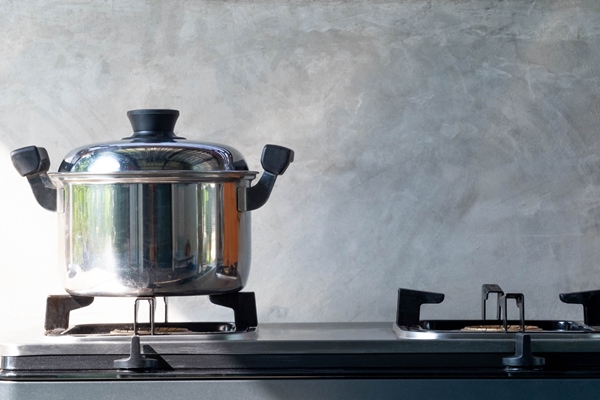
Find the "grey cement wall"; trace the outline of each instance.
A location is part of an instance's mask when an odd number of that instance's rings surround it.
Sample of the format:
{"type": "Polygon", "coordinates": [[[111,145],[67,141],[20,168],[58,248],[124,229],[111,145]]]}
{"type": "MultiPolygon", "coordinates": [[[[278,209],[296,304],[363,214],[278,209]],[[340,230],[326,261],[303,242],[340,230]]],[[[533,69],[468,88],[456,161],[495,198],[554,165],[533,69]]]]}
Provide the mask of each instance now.
{"type": "MultiPolygon", "coordinates": [[[[4,182],[0,220],[2,231],[1,304],[15,304],[10,295],[24,300],[18,310],[0,312],[0,320],[18,319],[40,325],[45,294],[62,292],[56,266],[55,216],[37,206],[27,184],[10,166],[9,151],[32,143],[48,148],[55,169],[66,152],[75,146],[127,136],[131,130],[124,112],[137,108],[175,108],[181,111],[177,132],[189,138],[232,144],[245,154],[252,169],[260,169],[259,156],[264,143],[276,143],[296,149],[296,161],[280,180],[268,205],[253,214],[253,268],[248,289],[257,293],[261,321],[350,321],[393,320],[398,286],[447,293],[443,305],[424,307],[425,317],[478,317],[481,283],[498,283],[507,291],[524,293],[529,318],[583,318],[579,307],[559,304],[558,292],[600,289],[600,139],[598,133],[600,98],[600,3],[593,1],[217,1],[0,1],[0,168],[4,182]]],[[[107,318],[130,318],[131,301],[101,299],[90,313],[107,318]]],[[[204,299],[173,299],[176,317],[219,314],[204,307],[204,299]]]]}

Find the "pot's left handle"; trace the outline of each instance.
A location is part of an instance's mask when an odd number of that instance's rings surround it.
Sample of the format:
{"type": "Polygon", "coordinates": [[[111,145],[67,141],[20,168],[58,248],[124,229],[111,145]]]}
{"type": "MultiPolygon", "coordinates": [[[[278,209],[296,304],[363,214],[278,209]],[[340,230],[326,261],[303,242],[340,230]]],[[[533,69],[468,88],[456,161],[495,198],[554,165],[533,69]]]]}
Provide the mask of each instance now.
{"type": "Polygon", "coordinates": [[[238,189],[238,211],[249,211],[257,209],[266,203],[269,197],[278,175],[283,175],[289,165],[294,159],[294,151],[288,148],[281,146],[268,144],[264,147],[261,159],[261,163],[264,169],[263,174],[257,184],[251,187],[238,189]]]}
{"type": "Polygon", "coordinates": [[[41,206],[46,209],[52,211],[57,211],[57,189],[53,184],[47,173],[50,166],[50,161],[46,149],[41,147],[31,146],[27,146],[11,152],[11,158],[14,166],[20,175],[27,178],[36,199],[41,206]]]}

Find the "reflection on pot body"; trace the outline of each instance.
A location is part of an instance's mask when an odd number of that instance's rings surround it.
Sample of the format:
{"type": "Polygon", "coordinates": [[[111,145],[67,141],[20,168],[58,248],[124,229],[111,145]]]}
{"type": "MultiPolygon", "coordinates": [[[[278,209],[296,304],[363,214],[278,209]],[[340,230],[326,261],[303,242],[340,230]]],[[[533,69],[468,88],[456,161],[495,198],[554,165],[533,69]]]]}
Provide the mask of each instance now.
{"type": "Polygon", "coordinates": [[[109,293],[116,295],[167,294],[186,294],[190,293],[239,290],[247,279],[250,261],[250,213],[237,211],[237,187],[248,186],[248,179],[232,182],[208,183],[150,183],[88,184],[63,182],[58,210],[65,210],[69,218],[61,218],[60,237],[64,237],[64,260],[60,263],[66,269],[65,284],[67,291],[81,295],[95,295],[109,293]]]}

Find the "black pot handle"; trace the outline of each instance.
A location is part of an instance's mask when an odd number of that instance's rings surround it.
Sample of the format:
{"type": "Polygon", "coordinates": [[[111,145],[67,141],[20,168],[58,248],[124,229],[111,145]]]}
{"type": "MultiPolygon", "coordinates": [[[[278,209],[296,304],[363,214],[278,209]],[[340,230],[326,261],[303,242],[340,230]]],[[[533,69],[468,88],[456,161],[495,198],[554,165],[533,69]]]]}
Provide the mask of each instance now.
{"type": "Polygon", "coordinates": [[[11,158],[14,166],[19,173],[23,177],[48,171],[50,166],[50,161],[46,149],[41,147],[32,146],[28,146],[13,151],[11,154],[11,158]]]}
{"type": "Polygon", "coordinates": [[[14,166],[20,175],[27,178],[37,201],[44,208],[51,211],[56,211],[57,207],[57,191],[47,174],[50,166],[50,161],[46,149],[41,147],[31,146],[27,146],[11,152],[11,159],[14,166]]]}
{"type": "Polygon", "coordinates": [[[264,147],[262,154],[261,161],[264,172],[259,181],[256,185],[248,188],[240,188],[238,192],[238,211],[251,211],[259,208],[267,202],[278,175],[283,175],[289,165],[294,159],[294,151],[286,147],[269,144],[264,147]]]}

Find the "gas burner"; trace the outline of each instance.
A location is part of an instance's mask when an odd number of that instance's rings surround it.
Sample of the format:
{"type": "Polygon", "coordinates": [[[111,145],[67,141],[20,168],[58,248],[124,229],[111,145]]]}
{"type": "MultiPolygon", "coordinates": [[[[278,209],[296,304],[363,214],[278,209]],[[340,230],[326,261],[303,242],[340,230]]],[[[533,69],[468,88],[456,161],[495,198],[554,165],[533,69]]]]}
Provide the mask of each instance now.
{"type": "Polygon", "coordinates": [[[155,297],[139,297],[135,299],[133,318],[133,323],[82,324],[69,327],[69,317],[71,311],[88,306],[93,302],[94,297],[87,297],[64,295],[52,295],[47,298],[45,328],[47,336],[77,335],[104,336],[127,336],[150,335],[155,336],[187,335],[234,334],[245,333],[255,331],[258,324],[257,319],[255,296],[253,292],[239,292],[230,294],[210,295],[209,299],[213,304],[233,309],[234,313],[234,322],[169,322],[168,317],[168,305],[167,298],[163,297],[165,306],[164,322],[155,322],[155,297]],[[149,305],[149,323],[138,323],[138,313],[140,301],[147,301],[149,305]]]}
{"type": "Polygon", "coordinates": [[[438,304],[444,300],[444,294],[406,289],[399,289],[396,322],[393,328],[399,338],[416,339],[475,339],[479,338],[492,339],[515,339],[517,334],[531,334],[537,337],[546,336],[550,338],[563,337],[580,338],[588,334],[599,333],[596,327],[600,325],[600,291],[581,292],[564,294],[560,294],[560,300],[566,303],[581,304],[584,308],[584,323],[572,321],[554,320],[525,320],[525,301],[523,293],[506,293],[496,284],[483,284],[482,289],[482,318],[478,320],[420,320],[420,307],[424,304],[438,304]],[[487,318],[487,302],[491,293],[496,295],[495,319],[487,318]],[[508,320],[508,308],[509,300],[514,300],[519,311],[519,320],[508,320]]]}

